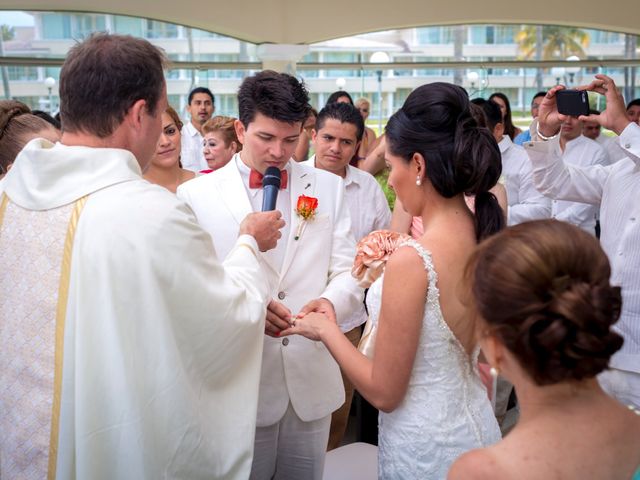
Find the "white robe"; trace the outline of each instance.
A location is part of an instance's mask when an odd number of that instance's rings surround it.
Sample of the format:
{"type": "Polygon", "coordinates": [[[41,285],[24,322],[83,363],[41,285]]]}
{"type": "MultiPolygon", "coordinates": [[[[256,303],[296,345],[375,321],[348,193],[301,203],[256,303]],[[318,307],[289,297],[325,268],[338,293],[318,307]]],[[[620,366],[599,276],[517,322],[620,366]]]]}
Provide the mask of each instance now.
{"type": "Polygon", "coordinates": [[[59,479],[248,478],[252,458],[266,302],[271,288],[253,237],[241,236],[221,266],[216,259],[211,237],[198,226],[190,209],[164,188],[145,182],[133,154],[124,150],[69,147],[38,139],[29,143],[18,157],[3,186],[9,200],[0,233],[0,417],[0,477],[45,478],[51,458],[59,479]],[[59,422],[52,418],[55,337],[41,332],[39,342],[22,342],[24,331],[55,332],[58,297],[58,281],[42,282],[42,278],[60,278],[61,242],[74,201],[89,194],[78,221],[73,243],[62,349],[59,422]],[[39,432],[59,429],[56,456],[48,444],[28,439],[29,428],[39,432]],[[43,351],[41,370],[29,371],[29,354],[43,351]],[[13,261],[27,250],[33,268],[24,268],[13,261]],[[55,258],[49,270],[39,267],[49,256],[55,258]],[[37,405],[28,405],[20,399],[40,399],[37,405]],[[26,359],[26,371],[15,366],[26,359]],[[62,228],[48,228],[63,221],[62,228]],[[22,299],[11,293],[23,292],[22,299]],[[15,418],[22,418],[19,429],[15,418]]]}

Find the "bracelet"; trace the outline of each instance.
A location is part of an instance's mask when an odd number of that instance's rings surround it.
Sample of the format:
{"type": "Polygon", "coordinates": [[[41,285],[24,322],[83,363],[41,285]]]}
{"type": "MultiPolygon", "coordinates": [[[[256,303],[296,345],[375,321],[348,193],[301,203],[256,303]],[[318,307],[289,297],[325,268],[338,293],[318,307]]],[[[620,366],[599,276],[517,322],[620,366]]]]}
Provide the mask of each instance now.
{"type": "Polygon", "coordinates": [[[540,133],[539,128],[539,123],[536,123],[536,133],[538,137],[544,141],[548,141],[558,136],[560,132],[560,131],[553,135],[548,137],[540,133]]]}

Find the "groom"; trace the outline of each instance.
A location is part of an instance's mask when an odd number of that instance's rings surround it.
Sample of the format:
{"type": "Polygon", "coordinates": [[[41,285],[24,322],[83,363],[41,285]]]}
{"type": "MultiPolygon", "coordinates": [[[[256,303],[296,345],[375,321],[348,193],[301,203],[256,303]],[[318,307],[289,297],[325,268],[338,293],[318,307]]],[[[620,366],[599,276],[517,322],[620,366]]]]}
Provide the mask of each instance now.
{"type": "Polygon", "coordinates": [[[244,80],[238,94],[240,119],[236,123],[236,132],[244,148],[222,169],[184,184],[178,190],[178,196],[191,206],[200,224],[214,236],[215,249],[222,258],[232,248],[241,220],[250,212],[260,210],[263,196],[261,178],[267,168],[273,166],[281,170],[282,182],[276,205],[286,223],[277,247],[264,255],[265,263],[278,274],[279,283],[274,290],[267,310],[254,457],[251,479],[321,479],[331,415],[344,401],[344,391],[339,368],[324,346],[299,336],[279,338],[280,331],[287,328],[293,316],[300,312],[321,311],[340,322],[346,319],[362,302],[362,293],[350,275],[355,250],[342,180],[333,174],[296,163],[291,157],[310,109],[307,92],[303,85],[292,76],[271,71],[264,71],[244,80]],[[298,213],[303,197],[307,197],[313,215],[306,220],[298,213]]]}

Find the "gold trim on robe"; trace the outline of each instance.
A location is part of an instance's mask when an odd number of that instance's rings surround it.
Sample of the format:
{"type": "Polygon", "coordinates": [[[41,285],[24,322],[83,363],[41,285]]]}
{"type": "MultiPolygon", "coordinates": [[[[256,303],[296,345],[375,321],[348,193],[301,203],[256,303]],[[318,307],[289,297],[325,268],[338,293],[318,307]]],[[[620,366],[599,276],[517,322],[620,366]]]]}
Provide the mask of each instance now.
{"type": "Polygon", "coordinates": [[[8,196],[4,193],[3,193],[0,198],[0,230],[1,230],[5,212],[7,207],[8,201],[8,196]]]}
{"type": "Polygon", "coordinates": [[[48,465],[48,480],[55,480],[56,476],[61,398],[65,324],[70,277],[73,243],[79,218],[87,199],[87,195],[76,201],[67,231],[64,247],[58,295],[58,301],[56,313],[55,363],[54,378],[54,387],[48,465]]]}

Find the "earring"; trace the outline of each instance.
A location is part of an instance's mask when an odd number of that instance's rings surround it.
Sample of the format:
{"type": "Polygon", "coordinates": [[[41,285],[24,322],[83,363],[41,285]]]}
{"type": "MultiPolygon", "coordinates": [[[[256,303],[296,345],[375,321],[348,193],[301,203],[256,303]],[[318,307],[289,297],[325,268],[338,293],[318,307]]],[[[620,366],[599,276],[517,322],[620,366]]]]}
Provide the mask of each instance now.
{"type": "Polygon", "coordinates": [[[489,372],[492,378],[496,379],[499,375],[499,370],[495,367],[492,366],[489,372]]]}
{"type": "Polygon", "coordinates": [[[421,186],[421,182],[422,184],[420,176],[417,176],[416,183],[417,186],[421,186]]]}

